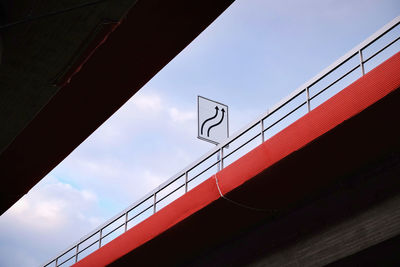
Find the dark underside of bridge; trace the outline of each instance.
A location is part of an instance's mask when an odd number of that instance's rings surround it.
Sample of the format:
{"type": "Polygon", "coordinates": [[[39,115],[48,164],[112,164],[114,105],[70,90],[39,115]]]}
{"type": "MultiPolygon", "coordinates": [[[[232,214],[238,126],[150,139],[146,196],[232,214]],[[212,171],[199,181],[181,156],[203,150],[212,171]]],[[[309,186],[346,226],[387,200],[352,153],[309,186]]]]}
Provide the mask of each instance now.
{"type": "MultiPolygon", "coordinates": [[[[400,90],[397,89],[367,108],[273,165],[228,193],[228,198],[252,207],[267,208],[265,212],[242,207],[220,198],[113,262],[111,266],[147,265],[152,266],[312,266],[400,266],[400,128],[398,119],[400,103],[400,90]]],[[[107,252],[99,250],[98,256],[107,252]]],[[[134,238],[134,231],[129,238],[134,238]]]]}
{"type": "MultiPolygon", "coordinates": [[[[258,218],[234,234],[216,242],[211,246],[179,264],[193,266],[321,266],[325,265],[336,266],[400,266],[400,138],[399,125],[386,127],[381,122],[387,111],[399,115],[400,89],[397,92],[370,109],[282,161],[260,176],[273,175],[301,179],[306,176],[310,179],[324,179],[328,176],[337,176],[337,180],[308,196],[298,203],[264,218],[258,218]],[[377,154],[372,157],[365,155],[361,156],[349,150],[358,149],[365,152],[366,147],[377,154]],[[353,167],[348,166],[344,169],[338,167],[344,160],[351,164],[357,162],[353,167]],[[378,145],[371,145],[372,140],[381,140],[378,145]],[[376,113],[379,105],[385,113],[376,113]]],[[[254,181],[239,192],[233,192],[227,197],[240,200],[251,199],[250,192],[268,186],[261,181],[254,181]]],[[[242,221],[247,219],[247,212],[232,212],[230,219],[234,221],[242,221]]],[[[227,226],[216,224],[208,235],[212,239],[213,231],[217,232],[227,226]]],[[[230,203],[222,203],[224,209],[241,209],[230,203]]],[[[296,183],[293,187],[299,190],[310,185],[307,181],[304,185],[296,183]]],[[[215,213],[221,212],[221,207],[215,207],[215,213]]],[[[193,239],[199,238],[193,229],[193,239]]],[[[257,201],[252,200],[252,206],[256,205],[257,201]]],[[[393,121],[394,115],[387,120],[393,121]]],[[[282,194],[282,198],[291,198],[282,194]]]]}
{"type": "Polygon", "coordinates": [[[211,0],[195,1],[173,0],[19,0],[0,0],[0,177],[2,185],[0,191],[0,215],[16,202],[81,143],[209,25],[231,4],[232,0],[211,0]]]}

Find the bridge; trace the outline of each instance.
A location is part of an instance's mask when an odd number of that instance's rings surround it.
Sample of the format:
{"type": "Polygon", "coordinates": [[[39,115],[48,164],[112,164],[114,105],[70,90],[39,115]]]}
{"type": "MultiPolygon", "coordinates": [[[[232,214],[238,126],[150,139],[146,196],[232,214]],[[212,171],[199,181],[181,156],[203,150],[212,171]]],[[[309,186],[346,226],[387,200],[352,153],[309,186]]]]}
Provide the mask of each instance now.
{"type": "Polygon", "coordinates": [[[0,209],[1,215],[16,202],[56,166],[141,88],[147,82],[219,16],[233,2],[232,0],[192,2],[177,0],[162,1],[154,0],[139,1],[135,0],[117,1],[94,0],[56,1],[45,1],[38,4],[28,0],[3,0],[0,4],[0,21],[10,21],[10,23],[0,26],[0,76],[1,80],[0,101],[0,123],[8,127],[3,127],[0,136],[0,173],[3,183],[0,193],[0,209]]]}
{"type": "Polygon", "coordinates": [[[400,259],[397,248],[400,244],[400,127],[398,120],[400,100],[400,55],[398,47],[400,16],[391,22],[292,93],[246,127],[129,207],[46,263],[45,266],[73,266],[192,265],[196,266],[213,265],[223,266],[264,265],[273,266],[310,264],[335,266],[374,265],[399,265],[400,259]],[[336,91],[329,91],[347,79],[347,84],[336,91]]]}

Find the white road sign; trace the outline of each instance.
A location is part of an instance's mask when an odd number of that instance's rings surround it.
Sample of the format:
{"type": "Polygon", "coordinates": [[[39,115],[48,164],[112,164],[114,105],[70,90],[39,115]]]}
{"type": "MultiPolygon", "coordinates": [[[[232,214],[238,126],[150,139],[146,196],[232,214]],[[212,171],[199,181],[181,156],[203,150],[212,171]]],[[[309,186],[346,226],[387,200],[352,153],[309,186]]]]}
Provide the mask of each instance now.
{"type": "Polygon", "coordinates": [[[199,96],[198,97],[198,138],[215,144],[219,144],[227,138],[229,137],[228,111],[228,106],[212,100],[199,96]]]}

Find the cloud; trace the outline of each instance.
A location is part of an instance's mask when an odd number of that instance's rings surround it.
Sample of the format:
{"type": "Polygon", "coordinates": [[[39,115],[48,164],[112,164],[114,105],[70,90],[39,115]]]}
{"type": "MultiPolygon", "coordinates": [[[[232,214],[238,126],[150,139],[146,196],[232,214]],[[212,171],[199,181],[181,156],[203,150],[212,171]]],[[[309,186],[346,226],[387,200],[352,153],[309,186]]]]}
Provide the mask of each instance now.
{"type": "Polygon", "coordinates": [[[55,177],[49,177],[46,182],[41,182],[19,201],[0,217],[0,255],[9,255],[6,257],[0,257],[0,266],[37,266],[54,256],[68,245],[78,240],[85,234],[100,224],[104,219],[100,214],[96,206],[98,202],[98,198],[92,191],[76,189],[69,184],[58,181],[55,177]]]}
{"type": "Polygon", "coordinates": [[[194,112],[181,111],[175,107],[172,107],[168,109],[168,111],[169,115],[172,121],[172,122],[183,123],[190,121],[194,121],[196,118],[196,113],[194,112]]]}
{"type": "Polygon", "coordinates": [[[165,109],[162,97],[157,93],[150,91],[143,92],[139,91],[136,95],[129,100],[114,114],[95,131],[80,147],[95,147],[104,146],[108,148],[124,143],[131,138],[132,138],[139,132],[154,127],[154,122],[159,120],[162,111],[165,109]]]}
{"type": "Polygon", "coordinates": [[[162,107],[162,102],[161,97],[157,94],[153,93],[149,94],[143,94],[139,93],[133,98],[132,99],[132,103],[139,109],[146,112],[150,111],[151,112],[156,112],[161,111],[162,107]]]}
{"type": "Polygon", "coordinates": [[[147,90],[140,91],[133,97],[111,117],[92,134],[85,142],[80,145],[79,150],[86,150],[103,148],[115,150],[116,147],[125,145],[139,136],[152,131],[161,133],[158,129],[167,129],[172,130],[179,128],[184,124],[190,127],[190,124],[195,127],[196,112],[182,109],[175,106],[154,89],[146,88],[147,90]]]}

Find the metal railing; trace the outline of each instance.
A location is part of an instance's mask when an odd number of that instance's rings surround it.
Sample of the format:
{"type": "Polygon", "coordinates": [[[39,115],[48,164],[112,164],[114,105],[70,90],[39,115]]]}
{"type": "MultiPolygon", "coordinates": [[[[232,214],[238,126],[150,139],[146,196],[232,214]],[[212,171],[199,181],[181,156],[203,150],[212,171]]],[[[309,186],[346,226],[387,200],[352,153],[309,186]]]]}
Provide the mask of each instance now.
{"type": "Polygon", "coordinates": [[[400,50],[398,41],[400,37],[400,15],[370,37],[343,56],[312,79],[304,84],[264,114],[237,133],[174,176],[110,220],[77,242],[48,262],[43,266],[62,266],[71,265],[119,235],[159,210],[215,173],[215,167],[219,170],[223,168],[258,145],[323,102],[374,67],[400,50]]]}

